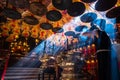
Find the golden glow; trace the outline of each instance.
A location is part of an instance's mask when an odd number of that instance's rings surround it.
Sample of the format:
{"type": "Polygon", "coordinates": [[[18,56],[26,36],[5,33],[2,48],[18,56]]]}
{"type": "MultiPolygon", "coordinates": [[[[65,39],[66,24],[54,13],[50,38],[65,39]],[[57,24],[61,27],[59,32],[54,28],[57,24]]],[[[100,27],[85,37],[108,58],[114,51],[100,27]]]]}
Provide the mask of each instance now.
{"type": "Polygon", "coordinates": [[[26,46],[26,42],[25,43],[24,41],[23,46],[26,46]]]}
{"type": "Polygon", "coordinates": [[[73,0],[73,2],[80,2],[82,0],[73,0]]]}
{"type": "Polygon", "coordinates": [[[93,60],[91,60],[91,63],[95,63],[95,61],[93,60]]]}
{"type": "Polygon", "coordinates": [[[21,49],[21,46],[16,47],[19,49],[21,49]]]}
{"type": "Polygon", "coordinates": [[[92,44],[92,47],[95,47],[95,44],[92,44]]]}
{"type": "Polygon", "coordinates": [[[35,42],[38,43],[40,41],[37,39],[35,39],[35,42]]]}
{"type": "Polygon", "coordinates": [[[117,0],[117,2],[116,6],[120,6],[120,0],[117,0]]]}
{"type": "MultiPolygon", "coordinates": [[[[14,53],[19,53],[24,52],[29,53],[27,52],[31,49],[30,48],[27,42],[27,41],[19,41],[15,40],[17,41],[11,42],[10,47],[11,52],[14,53]]],[[[27,38],[25,39],[27,40],[27,38]]]]}
{"type": "Polygon", "coordinates": [[[90,62],[88,59],[86,63],[89,64],[90,62]]]}

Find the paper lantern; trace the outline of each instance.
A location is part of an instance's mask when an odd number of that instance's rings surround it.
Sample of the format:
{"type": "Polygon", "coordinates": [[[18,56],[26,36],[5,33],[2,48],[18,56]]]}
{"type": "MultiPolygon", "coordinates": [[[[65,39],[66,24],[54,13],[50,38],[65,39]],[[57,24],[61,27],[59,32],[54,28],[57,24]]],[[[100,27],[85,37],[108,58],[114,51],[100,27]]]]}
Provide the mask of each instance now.
{"type": "Polygon", "coordinates": [[[22,36],[26,37],[25,38],[29,37],[30,34],[29,31],[23,31],[22,34],[22,36]]]}

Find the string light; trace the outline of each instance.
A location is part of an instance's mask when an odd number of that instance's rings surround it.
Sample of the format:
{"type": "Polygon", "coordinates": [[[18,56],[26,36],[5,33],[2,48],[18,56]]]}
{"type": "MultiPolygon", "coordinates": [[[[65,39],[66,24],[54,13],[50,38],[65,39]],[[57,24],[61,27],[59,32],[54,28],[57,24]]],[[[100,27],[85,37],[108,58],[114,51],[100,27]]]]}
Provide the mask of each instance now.
{"type": "MultiPolygon", "coordinates": [[[[19,40],[19,42],[16,38],[16,40],[13,41],[15,42],[11,42],[10,46],[10,50],[12,54],[18,53],[23,54],[29,53],[28,52],[30,49],[30,47],[27,42],[27,39],[24,40],[26,41],[19,40]]],[[[17,37],[17,36],[16,35],[16,37],[17,37]]]]}

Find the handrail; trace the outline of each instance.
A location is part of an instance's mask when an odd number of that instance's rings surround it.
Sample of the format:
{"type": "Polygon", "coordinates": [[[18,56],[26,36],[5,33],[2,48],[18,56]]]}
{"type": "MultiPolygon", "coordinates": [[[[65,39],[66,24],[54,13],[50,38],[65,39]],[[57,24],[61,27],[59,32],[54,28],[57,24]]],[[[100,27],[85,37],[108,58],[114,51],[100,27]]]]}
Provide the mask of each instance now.
{"type": "Polygon", "coordinates": [[[8,56],[7,60],[6,58],[6,62],[4,68],[4,69],[1,80],[5,80],[4,79],[6,72],[7,69],[10,56],[8,56]]]}

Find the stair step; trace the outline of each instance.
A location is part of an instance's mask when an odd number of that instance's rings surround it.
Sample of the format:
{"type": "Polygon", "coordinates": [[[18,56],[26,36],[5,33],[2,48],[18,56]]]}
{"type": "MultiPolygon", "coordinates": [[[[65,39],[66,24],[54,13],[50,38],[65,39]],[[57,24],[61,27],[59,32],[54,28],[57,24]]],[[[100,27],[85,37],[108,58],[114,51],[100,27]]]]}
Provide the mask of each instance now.
{"type": "MultiPolygon", "coordinates": [[[[5,76],[4,80],[7,79],[5,80],[14,79],[18,79],[16,80],[21,79],[19,80],[24,79],[38,79],[38,76],[5,76]]],[[[44,79],[49,79],[48,75],[47,77],[44,77],[44,79]]],[[[54,79],[54,76],[51,76],[50,79],[54,79]]],[[[42,77],[43,76],[39,77],[42,78],[42,77]]]]}
{"type": "Polygon", "coordinates": [[[30,68],[18,67],[10,67],[6,69],[21,69],[32,70],[42,70],[39,68],[30,68]]]}
{"type": "Polygon", "coordinates": [[[17,73],[27,73],[25,74],[30,73],[41,73],[38,71],[18,71],[20,72],[16,71],[14,71],[10,72],[12,71],[8,72],[8,71],[5,73],[14,73],[12,74],[17,73]]]}
{"type": "Polygon", "coordinates": [[[37,70],[7,70],[6,73],[29,73],[27,72],[32,73],[39,73],[41,71],[37,70]]]}
{"type": "MultiPolygon", "coordinates": [[[[4,80],[38,80],[38,78],[39,76],[40,80],[42,80],[42,74],[39,73],[43,70],[39,68],[31,68],[17,67],[8,67],[5,75],[4,80]]],[[[48,75],[44,75],[45,79],[46,80],[48,80],[49,76],[48,75]]],[[[51,77],[52,79],[52,76],[51,77]]]]}
{"type": "MultiPolygon", "coordinates": [[[[37,79],[3,79],[6,80],[39,80],[37,79]]],[[[42,80],[41,78],[40,80],[42,80]]]]}
{"type": "Polygon", "coordinates": [[[10,67],[11,68],[7,68],[7,70],[41,70],[43,69],[37,68],[22,68],[10,67]]]}
{"type": "Polygon", "coordinates": [[[37,76],[5,76],[4,80],[5,79],[35,79],[33,78],[37,79],[39,77],[37,76]]]}
{"type": "Polygon", "coordinates": [[[34,76],[40,74],[38,73],[6,73],[5,76],[15,76],[24,75],[22,76],[34,75],[34,76]]]}

